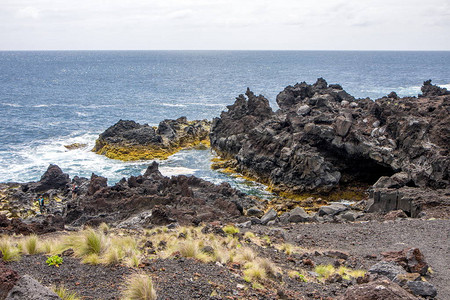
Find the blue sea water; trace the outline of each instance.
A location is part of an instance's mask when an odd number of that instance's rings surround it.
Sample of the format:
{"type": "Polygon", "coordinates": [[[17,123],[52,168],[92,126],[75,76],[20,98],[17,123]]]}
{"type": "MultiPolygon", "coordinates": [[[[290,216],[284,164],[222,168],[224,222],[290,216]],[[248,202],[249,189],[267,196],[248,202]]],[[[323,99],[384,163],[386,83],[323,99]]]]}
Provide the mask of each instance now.
{"type": "MultiPolygon", "coordinates": [[[[90,151],[98,134],[121,119],[129,119],[156,126],[162,119],[186,116],[190,119],[212,119],[234,102],[234,98],[248,87],[257,94],[262,94],[270,100],[272,106],[276,109],[275,97],[285,86],[304,81],[312,84],[319,77],[323,77],[330,83],[340,83],[352,96],[377,98],[394,91],[403,96],[416,96],[419,92],[423,80],[432,79],[433,83],[450,88],[450,52],[375,52],[329,51],[46,51],[20,52],[0,52],[0,182],[21,182],[38,180],[50,163],[57,164],[72,177],[76,175],[89,177],[92,172],[107,177],[111,184],[127,176],[142,174],[149,161],[129,162],[114,161],[95,154],[90,151]],[[63,146],[75,142],[88,144],[86,148],[69,151],[63,146]]],[[[181,151],[160,164],[164,175],[192,174],[217,183],[226,181],[252,193],[254,188],[243,183],[241,179],[232,177],[210,170],[211,151],[181,151]]]]}

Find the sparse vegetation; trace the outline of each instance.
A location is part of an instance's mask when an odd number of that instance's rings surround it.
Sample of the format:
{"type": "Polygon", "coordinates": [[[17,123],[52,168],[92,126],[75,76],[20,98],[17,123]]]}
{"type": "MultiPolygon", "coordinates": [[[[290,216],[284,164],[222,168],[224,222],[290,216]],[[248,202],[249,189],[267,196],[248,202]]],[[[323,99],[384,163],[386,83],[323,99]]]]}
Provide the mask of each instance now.
{"type": "Polygon", "coordinates": [[[335,267],[331,265],[319,265],[315,267],[314,271],[318,274],[319,274],[319,279],[325,280],[329,277],[334,274],[338,274],[342,276],[343,279],[347,280],[351,280],[351,278],[355,278],[362,277],[365,275],[366,271],[364,270],[356,270],[342,266],[337,269],[335,269],[335,267]]]}
{"type": "Polygon", "coordinates": [[[152,300],[157,299],[157,295],[151,278],[150,276],[143,274],[133,274],[127,279],[126,284],[126,288],[123,294],[126,300],[152,300]]]}
{"type": "Polygon", "coordinates": [[[232,235],[234,235],[240,232],[240,230],[236,227],[232,225],[228,225],[223,227],[223,231],[227,234],[232,235]]]}
{"type": "Polygon", "coordinates": [[[55,255],[50,257],[46,260],[46,262],[49,266],[53,266],[53,265],[57,267],[59,267],[59,265],[63,263],[63,258],[58,256],[59,255],[55,255]]]}
{"type": "Polygon", "coordinates": [[[9,240],[9,239],[5,237],[0,239],[0,251],[2,252],[4,261],[12,261],[19,260],[21,256],[20,253],[20,249],[9,240]]]}
{"type": "Polygon", "coordinates": [[[32,255],[37,254],[40,252],[38,246],[38,237],[35,235],[31,235],[27,237],[22,241],[21,249],[22,248],[22,253],[32,255]]]}
{"type": "Polygon", "coordinates": [[[72,292],[65,288],[64,285],[58,285],[60,286],[53,287],[52,290],[63,300],[80,300],[76,292],[72,292]]]}
{"type": "Polygon", "coordinates": [[[289,271],[288,274],[289,277],[297,280],[302,282],[306,282],[308,281],[305,275],[302,274],[297,271],[289,271]]]}

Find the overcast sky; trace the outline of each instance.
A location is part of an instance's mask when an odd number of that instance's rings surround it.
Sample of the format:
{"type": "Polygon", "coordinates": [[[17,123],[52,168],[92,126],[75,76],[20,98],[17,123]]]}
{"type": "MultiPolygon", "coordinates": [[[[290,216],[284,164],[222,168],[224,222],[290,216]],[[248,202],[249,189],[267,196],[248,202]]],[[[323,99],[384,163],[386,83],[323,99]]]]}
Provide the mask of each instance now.
{"type": "Polygon", "coordinates": [[[213,49],[336,50],[450,50],[450,0],[347,0],[343,1],[317,0],[140,0],[0,0],[0,50],[74,49],[213,49]]]}

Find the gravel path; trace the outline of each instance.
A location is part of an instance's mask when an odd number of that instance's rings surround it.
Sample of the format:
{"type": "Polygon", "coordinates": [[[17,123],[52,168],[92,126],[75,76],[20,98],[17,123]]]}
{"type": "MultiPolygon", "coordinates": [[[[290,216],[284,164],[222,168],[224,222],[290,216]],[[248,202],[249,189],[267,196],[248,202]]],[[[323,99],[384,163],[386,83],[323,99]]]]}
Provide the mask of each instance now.
{"type": "MultiPolygon", "coordinates": [[[[307,248],[318,248],[342,250],[369,263],[372,261],[363,258],[369,255],[377,255],[385,251],[398,251],[410,247],[415,247],[420,249],[435,273],[431,276],[430,282],[435,285],[438,291],[438,299],[445,300],[450,299],[450,220],[440,220],[400,219],[399,220],[382,222],[374,221],[363,223],[348,223],[300,224],[291,226],[284,232],[288,242],[307,248]]],[[[267,227],[262,226],[251,229],[256,231],[267,232],[267,227]]]]}

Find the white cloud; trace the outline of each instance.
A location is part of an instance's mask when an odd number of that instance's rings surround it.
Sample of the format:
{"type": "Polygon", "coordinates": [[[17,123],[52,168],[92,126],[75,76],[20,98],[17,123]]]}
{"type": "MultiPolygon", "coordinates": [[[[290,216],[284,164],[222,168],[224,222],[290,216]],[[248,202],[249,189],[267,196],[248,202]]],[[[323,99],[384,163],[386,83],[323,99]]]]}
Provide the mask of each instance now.
{"type": "Polygon", "coordinates": [[[40,10],[36,8],[31,6],[28,6],[24,8],[18,10],[17,15],[20,18],[25,18],[38,19],[40,16],[40,10]]]}
{"type": "Polygon", "coordinates": [[[325,49],[402,49],[450,49],[450,41],[446,37],[450,24],[450,3],[446,0],[349,0],[345,1],[325,0],[280,0],[276,1],[262,0],[113,0],[67,0],[63,1],[41,0],[3,0],[0,9],[0,41],[0,49],[78,49],[82,48],[109,49],[218,49],[225,48],[231,49],[325,49]]]}

